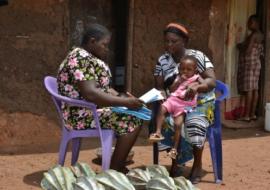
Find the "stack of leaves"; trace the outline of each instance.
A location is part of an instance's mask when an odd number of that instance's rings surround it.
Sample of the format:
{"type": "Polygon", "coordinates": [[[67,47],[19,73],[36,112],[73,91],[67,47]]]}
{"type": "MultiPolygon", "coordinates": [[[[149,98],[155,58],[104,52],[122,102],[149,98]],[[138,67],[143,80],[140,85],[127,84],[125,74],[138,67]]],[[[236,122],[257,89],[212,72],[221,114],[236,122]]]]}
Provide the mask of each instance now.
{"type": "Polygon", "coordinates": [[[144,170],[136,168],[131,170],[125,175],[121,173],[114,170],[107,170],[97,174],[92,170],[90,166],[84,163],[77,163],[72,167],[70,168],[57,165],[45,172],[41,184],[42,189],[47,190],[199,190],[191,184],[191,182],[183,177],[173,178],[169,177],[169,173],[164,166],[155,165],[149,166],[144,170]]]}

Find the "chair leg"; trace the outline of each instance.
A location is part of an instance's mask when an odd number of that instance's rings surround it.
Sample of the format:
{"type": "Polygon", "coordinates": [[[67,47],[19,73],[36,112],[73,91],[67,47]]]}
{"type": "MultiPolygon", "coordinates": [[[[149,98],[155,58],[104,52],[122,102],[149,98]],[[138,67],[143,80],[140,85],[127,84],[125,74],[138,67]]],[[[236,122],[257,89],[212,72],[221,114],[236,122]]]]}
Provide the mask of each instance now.
{"type": "Polygon", "coordinates": [[[71,165],[75,165],[76,161],[77,162],[79,155],[81,143],[81,138],[76,138],[72,139],[72,156],[71,165]]]}
{"type": "Polygon", "coordinates": [[[154,143],[153,146],[153,163],[157,165],[158,165],[159,161],[159,156],[158,143],[154,143]]]}
{"type": "Polygon", "coordinates": [[[59,156],[58,163],[62,166],[64,165],[66,154],[66,152],[68,144],[68,140],[63,134],[63,137],[62,137],[60,146],[59,151],[59,156]]]}
{"type": "Polygon", "coordinates": [[[209,143],[211,156],[212,160],[212,165],[215,178],[215,182],[217,179],[217,164],[216,153],[216,149],[215,142],[213,134],[213,129],[209,129],[208,139],[209,143]]]}
{"type": "Polygon", "coordinates": [[[222,174],[223,170],[222,161],[222,132],[221,119],[220,114],[221,116],[220,108],[220,104],[217,102],[216,101],[215,108],[215,127],[213,130],[213,135],[215,143],[215,148],[216,148],[215,152],[216,156],[216,168],[215,179],[216,183],[221,183],[223,177],[222,174]]]}
{"type": "Polygon", "coordinates": [[[216,134],[214,133],[215,142],[216,150],[216,160],[217,172],[216,183],[220,183],[221,182],[223,177],[222,174],[223,167],[222,164],[223,164],[222,159],[222,145],[221,134],[216,134]]]}
{"type": "Polygon", "coordinates": [[[110,166],[112,151],[112,146],[114,135],[113,133],[103,133],[103,142],[101,142],[102,150],[102,170],[107,170],[111,167],[110,166]]]}
{"type": "MultiPolygon", "coordinates": [[[[221,147],[221,143],[222,142],[218,143],[218,134],[215,134],[214,129],[208,129],[210,130],[208,135],[208,139],[210,147],[210,151],[212,160],[212,164],[215,178],[215,182],[217,183],[221,183],[222,179],[222,175],[219,174],[222,174],[222,155],[220,155],[222,146],[221,147]]],[[[221,138],[219,138],[220,140],[221,142],[221,138]]]]}
{"type": "MultiPolygon", "coordinates": [[[[156,130],[156,120],[158,111],[160,107],[160,103],[158,102],[154,102],[153,105],[152,114],[152,118],[150,122],[148,127],[149,129],[149,134],[154,133],[156,130]]],[[[153,164],[158,164],[159,162],[159,156],[158,143],[153,143],[153,164]]]]}

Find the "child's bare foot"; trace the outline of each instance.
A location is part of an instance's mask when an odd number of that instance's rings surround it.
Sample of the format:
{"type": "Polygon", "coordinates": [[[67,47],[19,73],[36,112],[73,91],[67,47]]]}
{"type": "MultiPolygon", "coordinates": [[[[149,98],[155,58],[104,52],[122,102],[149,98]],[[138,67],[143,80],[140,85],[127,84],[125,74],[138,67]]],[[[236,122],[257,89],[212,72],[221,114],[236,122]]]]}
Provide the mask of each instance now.
{"type": "Polygon", "coordinates": [[[151,135],[150,133],[149,141],[152,142],[158,142],[164,139],[163,135],[159,133],[152,133],[151,135]]]}

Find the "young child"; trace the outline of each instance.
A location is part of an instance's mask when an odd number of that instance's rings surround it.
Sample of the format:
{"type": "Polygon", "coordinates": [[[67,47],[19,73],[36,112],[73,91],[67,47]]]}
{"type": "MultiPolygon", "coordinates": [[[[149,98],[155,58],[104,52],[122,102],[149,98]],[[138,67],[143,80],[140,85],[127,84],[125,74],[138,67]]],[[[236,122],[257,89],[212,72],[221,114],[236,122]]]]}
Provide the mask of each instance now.
{"type": "Polygon", "coordinates": [[[187,56],[183,57],[180,61],[179,68],[179,73],[171,87],[172,92],[169,97],[161,106],[158,113],[157,117],[157,121],[156,132],[151,134],[148,140],[152,142],[157,142],[163,140],[164,138],[161,133],[162,126],[164,121],[167,114],[171,114],[174,119],[174,126],[175,130],[174,141],[174,145],[168,154],[172,159],[176,159],[177,154],[177,150],[180,140],[181,132],[181,128],[184,121],[184,117],[188,107],[195,107],[197,100],[197,93],[191,98],[189,98],[192,90],[197,88],[205,82],[197,73],[197,60],[192,56],[187,56]]]}
{"type": "Polygon", "coordinates": [[[260,30],[260,24],[259,19],[257,15],[251,15],[248,20],[247,25],[249,31],[250,29],[251,34],[247,36],[243,42],[237,45],[239,52],[239,57],[237,79],[237,85],[238,91],[240,95],[240,109],[239,107],[240,112],[238,120],[249,122],[257,119],[256,110],[258,102],[259,92],[259,83],[261,67],[261,61],[263,54],[264,49],[263,45],[263,41],[264,37],[262,32],[260,30]]]}

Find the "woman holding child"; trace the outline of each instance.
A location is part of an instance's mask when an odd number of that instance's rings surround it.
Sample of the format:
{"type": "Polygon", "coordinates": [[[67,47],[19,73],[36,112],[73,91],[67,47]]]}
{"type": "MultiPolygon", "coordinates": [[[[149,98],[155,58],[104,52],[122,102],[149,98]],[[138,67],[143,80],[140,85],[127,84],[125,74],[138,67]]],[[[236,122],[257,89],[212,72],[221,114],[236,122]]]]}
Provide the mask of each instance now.
{"type": "MultiPolygon", "coordinates": [[[[162,55],[159,58],[154,71],[155,81],[156,88],[163,91],[163,94],[167,94],[173,92],[172,86],[178,86],[174,80],[179,72],[178,65],[183,57],[187,55],[196,58],[197,70],[198,73],[203,80],[205,85],[192,85],[194,84],[187,85],[188,91],[185,95],[184,99],[192,99],[198,92],[197,102],[197,106],[187,112],[186,111],[184,125],[188,140],[192,144],[194,160],[190,176],[190,180],[194,183],[198,183],[201,177],[202,163],[202,155],[204,144],[206,137],[207,128],[213,121],[213,114],[215,94],[214,95],[215,80],[216,80],[213,66],[208,57],[198,50],[188,49],[185,48],[189,39],[189,34],[187,30],[183,25],[176,23],[171,23],[166,26],[164,32],[165,48],[166,52],[162,55]]],[[[175,143],[172,140],[171,136],[165,134],[170,131],[166,130],[163,130],[163,135],[165,139],[161,141],[161,144],[171,147],[177,147],[175,143]]],[[[177,170],[178,159],[172,159],[171,175],[175,177],[177,170]]],[[[178,148],[178,157],[182,157],[178,148]]],[[[151,134],[155,136],[160,134],[151,134]]]]}

